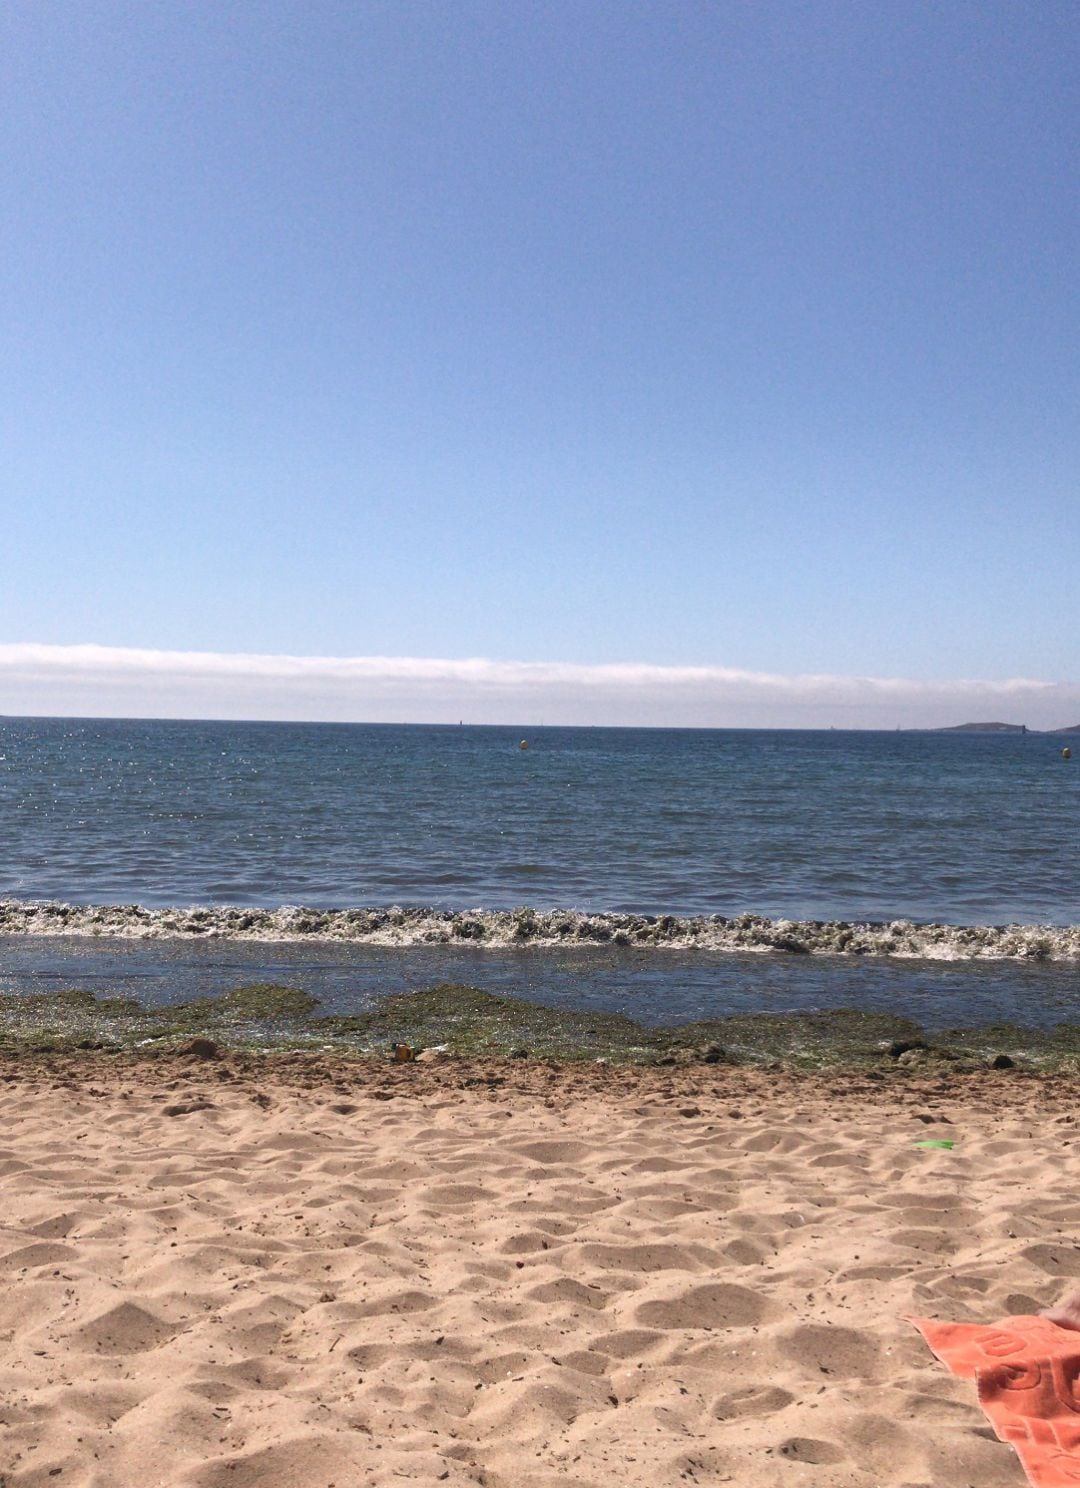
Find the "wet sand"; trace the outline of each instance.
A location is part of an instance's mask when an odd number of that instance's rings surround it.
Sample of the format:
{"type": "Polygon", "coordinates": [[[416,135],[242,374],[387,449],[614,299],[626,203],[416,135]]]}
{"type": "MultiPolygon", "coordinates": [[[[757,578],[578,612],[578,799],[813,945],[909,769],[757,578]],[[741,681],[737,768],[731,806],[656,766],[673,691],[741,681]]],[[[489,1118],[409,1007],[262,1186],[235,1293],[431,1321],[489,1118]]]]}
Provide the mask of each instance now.
{"type": "Polygon", "coordinates": [[[969,1386],[935,1364],[902,1313],[986,1321],[1048,1305],[1080,1277],[1079,1084],[1006,1071],[965,1076],[795,1075],[722,1066],[670,1069],[453,1061],[400,1066],[298,1057],[163,1057],[149,1062],[93,1053],[0,1061],[0,1351],[5,1487],[348,1488],[404,1481],[523,1488],[726,1483],[824,1488],[1020,1488],[1024,1478],[1012,1450],[993,1439],[969,1386]],[[954,1151],[917,1148],[928,1137],[955,1140],[954,1151]]]}

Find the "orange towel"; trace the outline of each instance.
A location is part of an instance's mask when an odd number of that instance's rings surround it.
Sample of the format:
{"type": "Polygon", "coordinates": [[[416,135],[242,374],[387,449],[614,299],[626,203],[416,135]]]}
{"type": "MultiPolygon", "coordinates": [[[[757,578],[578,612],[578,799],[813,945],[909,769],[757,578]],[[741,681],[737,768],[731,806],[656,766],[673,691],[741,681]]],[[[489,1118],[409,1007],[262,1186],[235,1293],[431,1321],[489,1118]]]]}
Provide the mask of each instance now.
{"type": "Polygon", "coordinates": [[[933,1352],[956,1376],[976,1379],[979,1401],[998,1438],[1014,1447],[1033,1488],[1075,1488],[1080,1482],[1080,1331],[1063,1328],[1040,1316],[1013,1316],[994,1326],[940,1322],[909,1316],[933,1352]]]}

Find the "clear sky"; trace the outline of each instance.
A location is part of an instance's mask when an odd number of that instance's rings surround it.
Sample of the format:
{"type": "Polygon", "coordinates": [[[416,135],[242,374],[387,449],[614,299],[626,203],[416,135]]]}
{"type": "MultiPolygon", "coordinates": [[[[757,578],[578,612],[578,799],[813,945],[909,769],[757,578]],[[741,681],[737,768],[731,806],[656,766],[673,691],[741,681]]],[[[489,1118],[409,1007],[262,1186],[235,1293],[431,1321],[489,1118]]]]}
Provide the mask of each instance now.
{"type": "MultiPolygon", "coordinates": [[[[85,709],[49,672],[41,692],[25,692],[26,646],[97,646],[190,652],[707,667],[781,676],[904,678],[931,686],[946,723],[968,714],[951,680],[1027,678],[1067,687],[1064,709],[1042,721],[1069,723],[1080,672],[1077,119],[1080,114],[1080,20],[1074,1],[566,0],[352,0],[348,2],[9,0],[1,10],[0,496],[3,524],[0,641],[18,648],[22,692],[0,681],[0,711],[85,709]]],[[[601,686],[583,706],[594,722],[613,718],[601,686]]],[[[702,722],[756,722],[728,701],[702,722]]],[[[394,693],[395,717],[426,716],[405,690],[394,693]]],[[[296,695],[293,717],[321,707],[296,695]]]]}

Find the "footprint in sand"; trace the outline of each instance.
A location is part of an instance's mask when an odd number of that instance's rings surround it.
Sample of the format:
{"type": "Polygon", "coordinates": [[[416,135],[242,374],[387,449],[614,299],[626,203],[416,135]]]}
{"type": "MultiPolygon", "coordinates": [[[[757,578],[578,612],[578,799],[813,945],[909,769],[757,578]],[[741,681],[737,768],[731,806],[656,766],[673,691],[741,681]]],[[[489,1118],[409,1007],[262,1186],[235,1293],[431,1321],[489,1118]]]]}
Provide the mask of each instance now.
{"type": "Polygon", "coordinates": [[[658,1299],[641,1303],[635,1311],[635,1319],[644,1325],[669,1330],[682,1330],[745,1327],[759,1323],[766,1317],[768,1302],[757,1293],[746,1288],[730,1284],[710,1284],[685,1290],[668,1299],[658,1299]]]}
{"type": "Polygon", "coordinates": [[[713,1414],[720,1420],[731,1420],[749,1416],[758,1417],[777,1412],[794,1402],[795,1396],[782,1388],[771,1386],[749,1385],[720,1397],[713,1406],[713,1414]]]}
{"type": "Polygon", "coordinates": [[[135,1303],[124,1302],[89,1321],[70,1336],[69,1345],[84,1351],[112,1355],[122,1355],[148,1352],[161,1346],[175,1336],[178,1329],[153,1313],[135,1303]]]}
{"type": "Polygon", "coordinates": [[[581,1259],[588,1264],[607,1270],[641,1273],[669,1270],[699,1272],[715,1267],[716,1253],[705,1247],[656,1244],[626,1245],[593,1243],[584,1246],[581,1251],[581,1259]]]}
{"type": "Polygon", "coordinates": [[[1051,1276],[1073,1278],[1080,1277],[1080,1247],[1071,1245],[1038,1244],[1027,1247],[1022,1253],[1023,1258],[1051,1276]]]}
{"type": "Polygon", "coordinates": [[[776,1341],[780,1351],[811,1375],[827,1374],[835,1377],[869,1379],[876,1375],[880,1360],[880,1348],[871,1333],[825,1324],[808,1324],[799,1326],[778,1336],[776,1341]]]}
{"type": "Polygon", "coordinates": [[[77,1252],[70,1247],[56,1242],[42,1241],[13,1250],[0,1258],[0,1270],[21,1270],[44,1266],[53,1266],[72,1261],[77,1259],[77,1252]]]}
{"type": "Polygon", "coordinates": [[[777,1449],[781,1455],[789,1459],[813,1465],[822,1465],[835,1464],[846,1459],[846,1455],[842,1448],[831,1442],[807,1437],[791,1437],[781,1443],[777,1449]]]}

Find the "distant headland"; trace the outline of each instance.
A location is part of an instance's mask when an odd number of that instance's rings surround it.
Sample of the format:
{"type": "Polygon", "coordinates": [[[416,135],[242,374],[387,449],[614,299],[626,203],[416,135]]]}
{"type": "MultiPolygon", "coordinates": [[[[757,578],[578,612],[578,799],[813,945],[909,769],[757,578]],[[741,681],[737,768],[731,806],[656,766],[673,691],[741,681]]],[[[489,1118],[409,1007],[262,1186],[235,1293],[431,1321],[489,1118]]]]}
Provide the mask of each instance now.
{"type": "Polygon", "coordinates": [[[1059,734],[1080,734],[1080,724],[1047,730],[1038,730],[1030,729],[1025,725],[997,721],[971,722],[940,728],[933,731],[940,732],[1015,734],[1040,733],[1059,734]]]}

